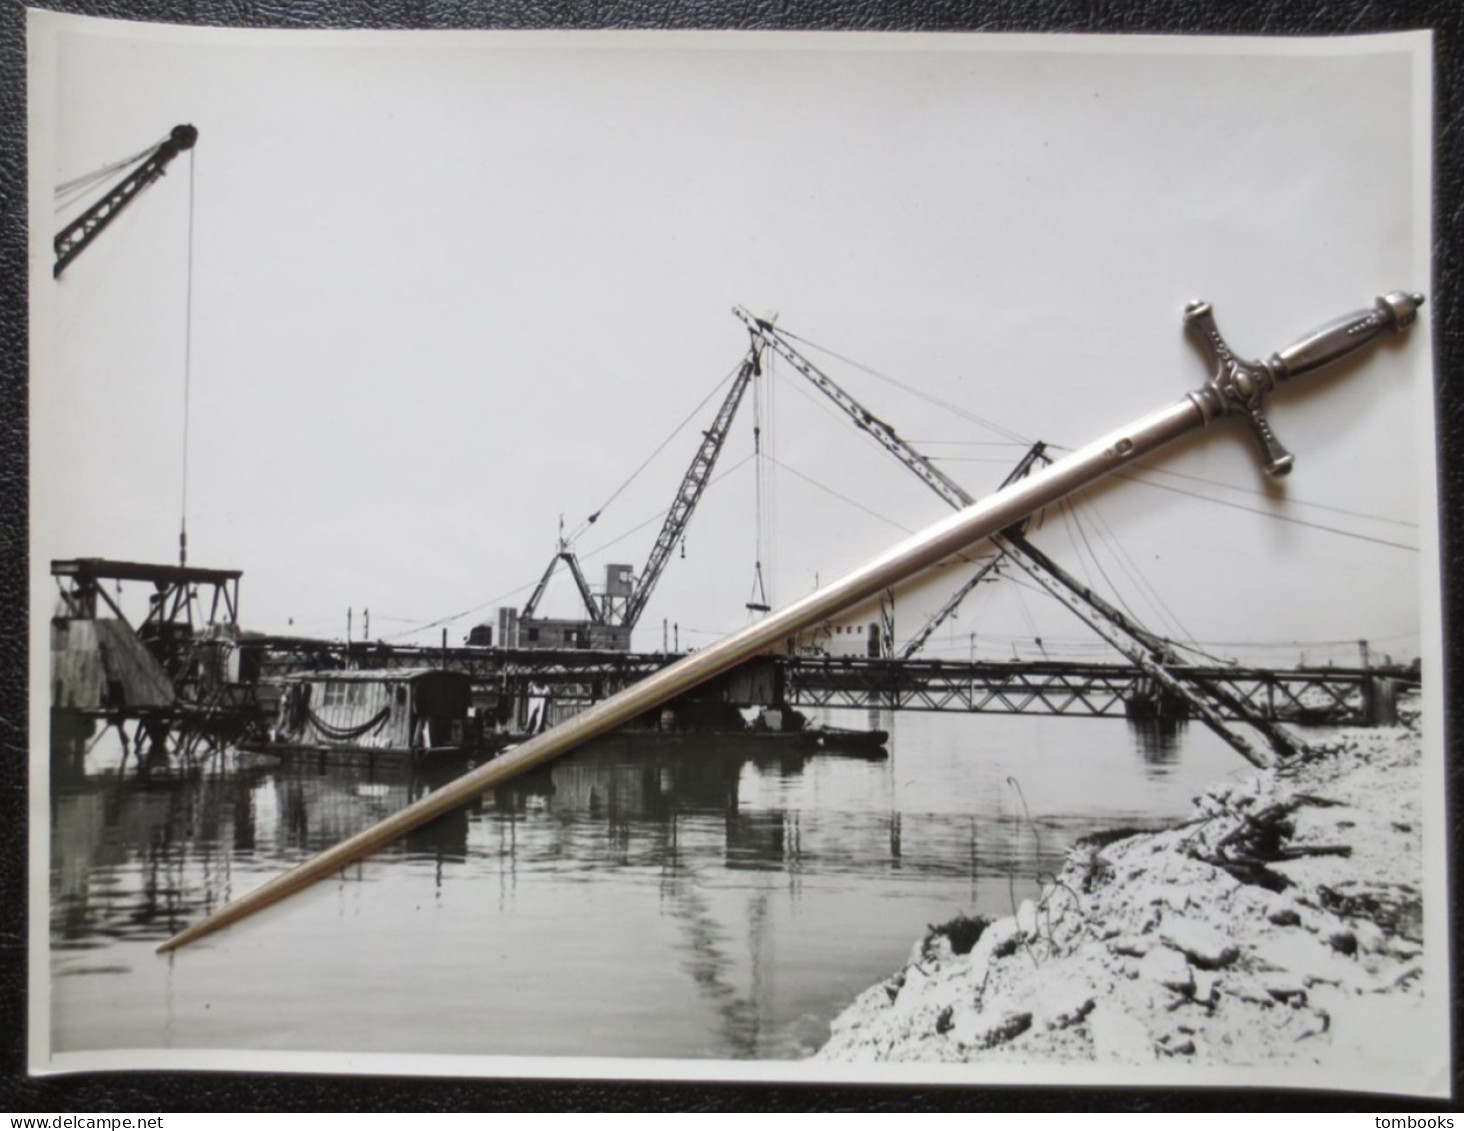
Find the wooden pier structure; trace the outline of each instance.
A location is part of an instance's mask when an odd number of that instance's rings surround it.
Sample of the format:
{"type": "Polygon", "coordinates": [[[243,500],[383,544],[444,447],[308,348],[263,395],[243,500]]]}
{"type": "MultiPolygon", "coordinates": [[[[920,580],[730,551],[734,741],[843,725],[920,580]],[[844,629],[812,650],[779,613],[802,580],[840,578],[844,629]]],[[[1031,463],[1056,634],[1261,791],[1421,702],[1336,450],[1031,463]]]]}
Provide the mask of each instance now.
{"type": "Polygon", "coordinates": [[[77,763],[99,726],[118,730],[126,753],[135,755],[140,766],[175,754],[188,763],[196,752],[219,747],[248,733],[261,717],[255,693],[257,671],[248,665],[258,656],[239,649],[238,606],[240,571],[89,558],[52,561],[59,602],[51,620],[51,693],[53,750],[77,763]],[[140,586],[147,595],[146,610],[140,618],[127,616],[120,595],[123,584],[140,586]]]}

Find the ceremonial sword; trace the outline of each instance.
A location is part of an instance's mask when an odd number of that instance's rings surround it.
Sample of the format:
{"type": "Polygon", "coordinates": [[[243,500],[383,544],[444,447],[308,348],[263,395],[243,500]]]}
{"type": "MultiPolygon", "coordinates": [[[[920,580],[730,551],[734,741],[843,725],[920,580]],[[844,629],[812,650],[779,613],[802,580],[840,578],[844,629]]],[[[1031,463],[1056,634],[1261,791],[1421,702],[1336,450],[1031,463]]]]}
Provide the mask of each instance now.
{"type": "Polygon", "coordinates": [[[1278,441],[1266,417],[1266,400],[1277,385],[1347,356],[1386,332],[1410,327],[1424,298],[1420,295],[1394,291],[1378,298],[1372,307],[1329,322],[1261,362],[1240,360],[1220,335],[1210,304],[1196,301],[1185,309],[1185,321],[1211,365],[1211,376],[1199,389],[1077,450],[1062,459],[915,534],[840,579],[603,700],[249,892],[160,944],[158,953],[171,951],[247,916],[299,890],[501,784],[631,720],[980,541],[997,534],[1067,496],[1221,418],[1235,416],[1246,422],[1259,445],[1267,472],[1276,478],[1289,474],[1295,459],[1278,441]]]}

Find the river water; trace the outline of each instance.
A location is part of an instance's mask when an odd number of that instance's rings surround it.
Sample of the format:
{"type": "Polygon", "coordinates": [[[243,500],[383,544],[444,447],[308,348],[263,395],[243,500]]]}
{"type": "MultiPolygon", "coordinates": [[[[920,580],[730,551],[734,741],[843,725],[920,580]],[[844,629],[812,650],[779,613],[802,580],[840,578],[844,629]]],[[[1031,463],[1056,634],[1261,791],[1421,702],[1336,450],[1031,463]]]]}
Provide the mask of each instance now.
{"type": "Polygon", "coordinates": [[[799,1058],[824,1041],[830,1020],[861,991],[898,968],[928,925],[964,914],[1009,915],[1082,835],[1119,826],[1156,826],[1184,816],[1199,788],[1250,769],[1202,725],[1158,735],[1116,720],[902,714],[865,718],[844,713],[829,720],[847,726],[870,722],[893,732],[885,759],[783,752],[754,740],[614,742],[580,751],[440,821],[335,879],[166,958],[152,948],[185,924],[433,788],[399,767],[261,763],[221,756],[193,777],[141,779],[101,743],[81,773],[58,774],[52,789],[52,1044],[56,1051],[120,1048],[210,1048],[573,1056],[799,1058]]]}

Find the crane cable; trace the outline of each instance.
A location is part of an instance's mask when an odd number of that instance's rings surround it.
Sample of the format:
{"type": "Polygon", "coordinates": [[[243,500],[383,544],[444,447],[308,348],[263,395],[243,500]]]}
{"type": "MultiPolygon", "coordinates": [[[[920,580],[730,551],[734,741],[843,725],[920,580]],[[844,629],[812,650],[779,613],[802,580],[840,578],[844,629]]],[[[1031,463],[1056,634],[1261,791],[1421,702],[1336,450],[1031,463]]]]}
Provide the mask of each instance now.
{"type": "Polygon", "coordinates": [[[1412,545],[1303,519],[1257,508],[1183,489],[1172,485],[1160,483],[1140,475],[1114,472],[1111,478],[1139,483],[1147,487],[1201,500],[1216,505],[1255,514],[1277,521],[1326,532],[1360,541],[1419,554],[1420,547],[1412,545]]]}
{"type": "Polygon", "coordinates": [[[981,416],[961,406],[934,395],[916,386],[900,380],[783,328],[776,330],[781,336],[800,342],[805,345],[920,399],[950,414],[982,427],[1012,443],[1027,447],[1032,446],[1033,440],[990,419],[981,416]]]}
{"type": "Polygon", "coordinates": [[[769,464],[765,493],[764,519],[766,530],[763,551],[766,567],[768,604],[777,606],[776,578],[777,574],[778,500],[776,467],[777,445],[777,384],[775,378],[780,376],[777,354],[768,350],[766,357],[767,380],[765,384],[766,420],[765,451],[769,464]]]}
{"type": "Polygon", "coordinates": [[[764,613],[770,611],[771,604],[768,596],[763,573],[765,478],[766,455],[763,446],[763,433],[764,413],[762,393],[763,384],[762,380],[753,380],[753,429],[755,478],[754,507],[755,514],[754,549],[755,562],[752,588],[746,606],[750,613],[764,613]]]}
{"type": "Polygon", "coordinates": [[[701,411],[723,386],[733,379],[740,368],[740,364],[717,381],[704,397],[627,478],[585,519],[581,521],[564,541],[566,546],[571,546],[597,521],[605,509],[618,498],[647,467],[701,411]]]}
{"type": "Polygon", "coordinates": [[[84,174],[56,186],[53,191],[56,212],[62,211],[74,204],[86,191],[112,174],[137,163],[154,153],[168,138],[164,137],[139,152],[109,164],[90,173],[84,174]]]}
{"type": "Polygon", "coordinates": [[[1177,646],[1192,649],[1196,642],[1193,634],[1164,599],[1161,593],[1149,580],[1140,566],[1108,524],[1101,511],[1091,500],[1080,499],[1073,505],[1082,507],[1091,515],[1099,529],[1099,538],[1106,536],[1107,544],[1114,551],[1119,565],[1162,619],[1168,622],[1174,635],[1169,638],[1169,642],[1177,646]]]}
{"type": "MultiPolygon", "coordinates": [[[[1234,491],[1240,491],[1266,498],[1264,494],[1231,484],[1144,465],[1137,465],[1135,473],[1116,474],[1115,478],[1138,482],[1153,488],[1260,515],[1268,518],[1418,554],[1417,546],[1354,532],[1341,528],[1236,503],[1153,481],[1137,471],[1185,478],[1234,491]]],[[[1032,441],[997,422],[980,416],[961,406],[945,400],[801,336],[779,327],[778,333],[838,360],[931,404],[959,418],[978,425],[1012,442],[1030,446],[1032,441]]],[[[1348,510],[1340,507],[1297,501],[1301,505],[1396,525],[1416,527],[1416,523],[1348,510]]],[[[1049,442],[1048,447],[1056,451],[1070,452],[1074,449],[1065,445],[1049,442]]]]}
{"type": "Polygon", "coordinates": [[[1070,500],[1063,500],[1060,505],[1071,520],[1073,527],[1077,532],[1092,563],[1104,580],[1111,594],[1135,624],[1143,625],[1143,620],[1129,603],[1122,590],[1113,580],[1094,549],[1076,507],[1072,506],[1070,500]]]}
{"type": "Polygon", "coordinates": [[[189,431],[191,412],[191,357],[193,300],[196,149],[189,149],[189,195],[187,241],[183,385],[183,429],[179,547],[179,567],[187,566],[187,542],[186,521],[188,502],[189,449],[189,431]]]}
{"type": "MultiPolygon", "coordinates": [[[[459,612],[446,615],[385,638],[388,643],[449,624],[501,603],[509,598],[530,590],[535,586],[537,580],[530,580],[477,605],[459,612]]],[[[671,507],[666,507],[644,519],[636,525],[580,555],[582,560],[591,560],[625,539],[654,523],[663,522],[671,507]]],[[[707,484],[709,488],[738,471],[753,457],[749,455],[711,478],[707,484]]]]}

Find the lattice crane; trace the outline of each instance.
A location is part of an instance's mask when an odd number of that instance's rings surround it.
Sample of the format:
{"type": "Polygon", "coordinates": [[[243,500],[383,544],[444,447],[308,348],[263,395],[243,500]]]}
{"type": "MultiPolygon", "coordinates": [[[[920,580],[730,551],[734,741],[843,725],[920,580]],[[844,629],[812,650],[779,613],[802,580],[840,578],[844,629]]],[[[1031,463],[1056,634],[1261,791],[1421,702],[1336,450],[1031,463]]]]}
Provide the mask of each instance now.
{"type": "MultiPolygon", "coordinates": [[[[1201,695],[1170,671],[1181,663],[1170,642],[1139,625],[1028,542],[1022,530],[1014,527],[992,538],[1002,558],[1009,560],[1089,625],[1101,637],[1148,675],[1164,692],[1182,702],[1224,740],[1250,758],[1251,743],[1222,717],[1214,704],[1220,703],[1262,733],[1283,754],[1295,753],[1301,744],[1282,728],[1264,718],[1218,684],[1201,684],[1201,695]]],[[[751,332],[838,405],[860,429],[868,433],[955,509],[963,509],[977,500],[905,440],[890,425],[873,414],[799,352],[768,321],[759,319],[739,307],[733,310],[751,332]]],[[[986,563],[937,616],[944,619],[970,590],[995,567],[995,561],[986,563]]],[[[1042,453],[1040,444],[1027,454],[1011,478],[1025,472],[1042,453]]]]}
{"type": "Polygon", "coordinates": [[[531,618],[559,561],[564,561],[571,571],[592,624],[619,626],[630,632],[635,627],[712,476],[734,418],[751,381],[761,374],[762,343],[754,334],[752,344],[714,418],[683,477],[648,558],[630,592],[619,604],[609,592],[598,602],[590,590],[574,554],[562,537],[555,555],[522,612],[522,619],[531,618]]]}
{"type": "Polygon", "coordinates": [[[183,124],[173,128],[166,139],[142,156],[135,166],[97,201],[56,235],[53,242],[56,256],[53,277],[59,278],[65,269],[145,188],[164,175],[169,163],[182,152],[192,149],[198,139],[198,131],[193,125],[183,124]]]}

